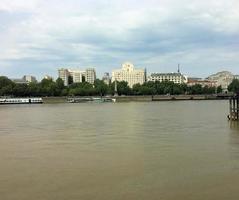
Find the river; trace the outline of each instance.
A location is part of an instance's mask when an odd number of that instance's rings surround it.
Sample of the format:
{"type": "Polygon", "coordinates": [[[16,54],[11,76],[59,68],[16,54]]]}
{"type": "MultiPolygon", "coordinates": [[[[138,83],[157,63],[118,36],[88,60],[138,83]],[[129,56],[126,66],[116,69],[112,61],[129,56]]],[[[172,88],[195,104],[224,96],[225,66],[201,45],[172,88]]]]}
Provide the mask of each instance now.
{"type": "Polygon", "coordinates": [[[0,200],[177,200],[239,200],[239,124],[235,122],[228,122],[226,116],[228,112],[228,101],[173,101],[169,102],[93,103],[71,104],[14,105],[0,105],[0,200]]]}

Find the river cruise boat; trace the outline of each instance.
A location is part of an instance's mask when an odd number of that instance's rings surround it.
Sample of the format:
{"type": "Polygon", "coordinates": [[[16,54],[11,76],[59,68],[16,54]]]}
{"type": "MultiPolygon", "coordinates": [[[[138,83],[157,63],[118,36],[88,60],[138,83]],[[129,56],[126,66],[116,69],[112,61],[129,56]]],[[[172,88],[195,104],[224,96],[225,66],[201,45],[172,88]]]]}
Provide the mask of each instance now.
{"type": "Polygon", "coordinates": [[[42,98],[0,98],[0,105],[5,104],[39,104],[43,103],[43,102],[42,98]]]}

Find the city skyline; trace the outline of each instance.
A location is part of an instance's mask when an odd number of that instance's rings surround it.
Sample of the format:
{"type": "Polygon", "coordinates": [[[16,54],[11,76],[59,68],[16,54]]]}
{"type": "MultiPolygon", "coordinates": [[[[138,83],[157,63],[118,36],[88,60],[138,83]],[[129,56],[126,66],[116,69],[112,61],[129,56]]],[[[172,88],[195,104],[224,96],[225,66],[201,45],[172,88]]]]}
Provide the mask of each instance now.
{"type": "Polygon", "coordinates": [[[239,28],[238,23],[239,16],[238,12],[239,4],[236,0],[200,1],[194,1],[184,0],[179,2],[174,0],[148,1],[138,2],[134,0],[128,1],[78,1],[71,0],[66,2],[38,0],[32,0],[27,2],[20,0],[9,1],[3,0],[0,3],[0,19],[2,23],[0,27],[0,33],[2,40],[0,55],[0,74],[13,78],[28,74],[35,75],[39,80],[46,74],[57,77],[56,70],[62,66],[69,66],[73,68],[79,68],[95,67],[98,77],[102,77],[104,73],[120,67],[123,62],[128,61],[147,69],[147,73],[158,72],[177,72],[177,63],[181,63],[181,72],[191,76],[206,77],[219,71],[229,71],[235,74],[239,74],[238,43],[239,28]]]}

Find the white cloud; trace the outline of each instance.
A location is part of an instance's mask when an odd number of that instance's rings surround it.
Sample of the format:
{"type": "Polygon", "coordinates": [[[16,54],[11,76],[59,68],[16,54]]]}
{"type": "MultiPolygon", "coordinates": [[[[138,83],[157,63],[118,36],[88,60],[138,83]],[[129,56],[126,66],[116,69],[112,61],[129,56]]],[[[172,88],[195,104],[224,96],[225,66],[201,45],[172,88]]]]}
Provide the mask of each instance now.
{"type": "MultiPolygon", "coordinates": [[[[48,63],[50,69],[55,69],[60,65],[70,63],[92,64],[98,67],[109,66],[115,66],[114,60],[117,63],[125,61],[120,59],[131,59],[139,63],[145,63],[150,68],[156,70],[156,66],[175,64],[180,59],[183,63],[183,59],[192,66],[195,65],[199,66],[200,59],[197,58],[210,52],[210,48],[215,52],[215,56],[221,56],[220,52],[224,53],[230,57],[231,61],[225,57],[224,63],[233,64],[239,64],[235,54],[237,55],[237,47],[231,43],[234,39],[238,41],[239,27],[238,23],[239,17],[239,2],[235,0],[203,0],[199,1],[185,0],[150,0],[141,2],[134,0],[111,1],[103,0],[91,0],[87,1],[79,0],[60,1],[54,0],[31,0],[27,1],[23,0],[1,0],[0,5],[0,19],[4,19],[7,25],[0,29],[0,35],[3,40],[0,51],[0,71],[2,67],[1,63],[13,63],[12,68],[17,61],[27,63],[27,65],[34,65],[36,73],[40,73],[42,65],[38,64],[40,59],[48,63]],[[12,23],[7,23],[9,19],[15,17],[12,23]],[[9,14],[2,16],[1,12],[9,14]],[[226,52],[221,50],[226,48],[226,52]],[[171,62],[173,58],[176,62],[171,62]]],[[[205,61],[213,65],[215,68],[221,64],[213,61],[208,57],[205,61]]],[[[100,72],[100,67],[96,69],[100,72]]]]}
{"type": "Polygon", "coordinates": [[[17,12],[30,12],[36,9],[38,4],[39,0],[28,0],[30,1],[22,0],[1,0],[0,5],[0,11],[17,12]]]}

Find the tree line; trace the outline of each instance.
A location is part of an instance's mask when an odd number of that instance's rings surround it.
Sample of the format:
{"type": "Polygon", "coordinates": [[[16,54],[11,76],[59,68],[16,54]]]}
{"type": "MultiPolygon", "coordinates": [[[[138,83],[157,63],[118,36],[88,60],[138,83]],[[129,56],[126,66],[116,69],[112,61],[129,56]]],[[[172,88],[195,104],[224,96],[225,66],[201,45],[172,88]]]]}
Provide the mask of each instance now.
{"type": "MultiPolygon", "coordinates": [[[[107,85],[103,81],[98,79],[92,84],[86,82],[78,83],[73,83],[68,86],[64,86],[63,80],[59,78],[55,81],[47,79],[43,79],[40,83],[34,82],[27,84],[17,84],[12,81],[6,77],[2,76],[0,79],[0,96],[13,96],[17,97],[36,96],[94,96],[98,96],[113,95],[115,92],[115,84],[114,82],[107,85]]],[[[191,95],[206,94],[213,94],[222,92],[221,86],[217,87],[211,87],[198,85],[188,86],[185,84],[177,84],[169,81],[161,82],[146,82],[142,85],[136,84],[131,88],[129,87],[127,82],[123,81],[121,82],[117,82],[117,89],[118,95],[174,95],[187,94],[191,95]]],[[[239,80],[234,80],[228,87],[229,91],[235,92],[239,91],[239,80]]]]}

